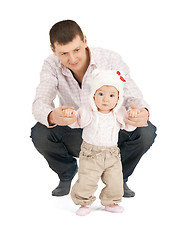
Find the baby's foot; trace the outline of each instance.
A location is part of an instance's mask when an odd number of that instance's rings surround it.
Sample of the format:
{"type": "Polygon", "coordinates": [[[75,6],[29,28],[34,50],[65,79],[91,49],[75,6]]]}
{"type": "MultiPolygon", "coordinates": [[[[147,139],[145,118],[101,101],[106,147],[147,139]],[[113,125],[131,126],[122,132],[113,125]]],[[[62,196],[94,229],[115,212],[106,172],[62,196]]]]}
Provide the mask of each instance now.
{"type": "Polygon", "coordinates": [[[90,206],[82,206],[76,211],[76,215],[80,216],[84,216],[90,213],[91,211],[91,210],[90,206]]]}
{"type": "Polygon", "coordinates": [[[109,212],[116,213],[122,213],[124,210],[124,208],[116,204],[113,205],[105,206],[105,210],[109,212]]]}

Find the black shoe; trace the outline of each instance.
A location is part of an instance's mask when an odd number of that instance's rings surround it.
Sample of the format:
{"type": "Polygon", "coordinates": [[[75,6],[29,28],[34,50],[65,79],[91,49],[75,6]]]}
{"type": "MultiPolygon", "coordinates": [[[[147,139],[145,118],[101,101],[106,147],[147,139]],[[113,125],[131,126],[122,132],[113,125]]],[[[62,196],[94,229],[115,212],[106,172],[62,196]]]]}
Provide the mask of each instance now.
{"type": "Polygon", "coordinates": [[[67,181],[62,181],[60,180],[59,184],[52,192],[52,196],[61,196],[68,195],[70,191],[71,184],[71,180],[67,181]]]}
{"type": "Polygon", "coordinates": [[[124,193],[123,197],[130,198],[130,197],[134,197],[135,196],[135,192],[134,192],[128,188],[127,184],[126,183],[125,181],[123,184],[124,193]]]}

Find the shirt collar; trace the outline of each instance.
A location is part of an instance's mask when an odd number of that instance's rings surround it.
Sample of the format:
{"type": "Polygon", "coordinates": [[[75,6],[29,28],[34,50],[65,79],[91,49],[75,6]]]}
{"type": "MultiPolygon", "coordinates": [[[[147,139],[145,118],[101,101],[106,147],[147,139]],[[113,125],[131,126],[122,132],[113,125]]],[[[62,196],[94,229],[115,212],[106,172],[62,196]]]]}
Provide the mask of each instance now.
{"type": "Polygon", "coordinates": [[[90,64],[88,65],[95,65],[97,68],[97,64],[95,60],[94,49],[95,48],[88,48],[90,57],[90,64]]]}

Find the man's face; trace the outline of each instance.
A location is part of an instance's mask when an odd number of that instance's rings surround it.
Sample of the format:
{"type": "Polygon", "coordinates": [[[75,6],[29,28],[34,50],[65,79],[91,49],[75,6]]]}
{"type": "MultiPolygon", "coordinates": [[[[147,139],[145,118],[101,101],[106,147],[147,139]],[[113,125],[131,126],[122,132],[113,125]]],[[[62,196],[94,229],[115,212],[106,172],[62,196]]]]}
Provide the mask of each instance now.
{"type": "Polygon", "coordinates": [[[85,35],[84,37],[84,41],[81,40],[80,36],[77,35],[72,41],[64,45],[62,45],[57,42],[54,43],[55,49],[51,48],[54,53],[59,59],[63,65],[71,70],[75,73],[80,71],[84,68],[87,63],[87,52],[86,54],[87,42],[85,35]]]}

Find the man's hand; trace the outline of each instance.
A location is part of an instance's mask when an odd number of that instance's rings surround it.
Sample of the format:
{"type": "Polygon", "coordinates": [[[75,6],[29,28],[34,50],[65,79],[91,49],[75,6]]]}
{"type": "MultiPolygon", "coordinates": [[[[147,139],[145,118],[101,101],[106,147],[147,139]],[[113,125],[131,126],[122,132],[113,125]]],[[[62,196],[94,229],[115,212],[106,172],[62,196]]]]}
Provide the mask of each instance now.
{"type": "Polygon", "coordinates": [[[130,104],[130,106],[132,110],[129,110],[128,113],[128,118],[124,119],[124,122],[129,125],[137,127],[142,127],[147,126],[147,122],[149,117],[149,113],[146,109],[142,108],[144,109],[137,108],[134,104],[130,104]],[[135,110],[137,114],[132,114],[133,111],[134,113],[134,109],[135,110]]]}
{"type": "Polygon", "coordinates": [[[75,112],[71,107],[63,110],[65,118],[70,118],[74,117],[76,113],[75,112]]]}
{"type": "Polygon", "coordinates": [[[48,116],[48,121],[50,125],[55,125],[64,126],[69,125],[75,122],[76,121],[76,117],[75,114],[70,114],[68,117],[67,114],[66,110],[68,109],[71,109],[73,112],[74,107],[69,107],[61,106],[63,107],[55,108],[48,116]]]}

